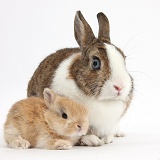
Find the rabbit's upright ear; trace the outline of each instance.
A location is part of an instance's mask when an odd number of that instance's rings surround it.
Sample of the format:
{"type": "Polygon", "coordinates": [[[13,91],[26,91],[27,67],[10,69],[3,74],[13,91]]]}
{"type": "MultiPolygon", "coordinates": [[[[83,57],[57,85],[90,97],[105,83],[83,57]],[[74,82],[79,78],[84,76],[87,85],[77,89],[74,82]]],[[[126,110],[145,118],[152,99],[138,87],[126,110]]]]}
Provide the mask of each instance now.
{"type": "Polygon", "coordinates": [[[99,25],[99,30],[98,39],[103,41],[106,42],[110,42],[110,28],[109,21],[105,14],[101,12],[97,14],[97,17],[99,25]]]}
{"type": "Polygon", "coordinates": [[[95,37],[92,30],[90,26],[85,19],[80,11],[77,11],[75,16],[74,25],[74,30],[75,38],[80,47],[81,48],[85,47],[91,44],[95,38],[95,37]]]}

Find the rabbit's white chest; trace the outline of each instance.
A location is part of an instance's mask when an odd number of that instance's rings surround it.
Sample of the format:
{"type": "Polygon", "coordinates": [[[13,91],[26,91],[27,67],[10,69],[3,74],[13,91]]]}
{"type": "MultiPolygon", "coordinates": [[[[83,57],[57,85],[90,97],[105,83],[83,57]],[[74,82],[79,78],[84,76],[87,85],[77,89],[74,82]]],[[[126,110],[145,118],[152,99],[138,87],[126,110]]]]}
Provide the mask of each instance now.
{"type": "Polygon", "coordinates": [[[119,121],[121,116],[123,113],[125,109],[125,105],[122,101],[118,100],[117,101],[113,100],[109,100],[111,101],[99,102],[95,102],[91,103],[88,107],[89,111],[89,117],[90,125],[94,128],[92,128],[94,133],[98,136],[101,137],[103,137],[109,134],[113,134],[117,128],[116,127],[119,121]]]}

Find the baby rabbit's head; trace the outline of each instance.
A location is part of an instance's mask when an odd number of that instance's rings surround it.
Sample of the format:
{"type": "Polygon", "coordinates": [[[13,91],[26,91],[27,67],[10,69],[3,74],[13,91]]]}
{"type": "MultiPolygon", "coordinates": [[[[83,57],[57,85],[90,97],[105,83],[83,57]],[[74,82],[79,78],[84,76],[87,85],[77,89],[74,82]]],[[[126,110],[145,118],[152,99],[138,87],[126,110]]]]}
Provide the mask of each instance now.
{"type": "Polygon", "coordinates": [[[72,137],[77,136],[81,136],[86,134],[88,129],[89,122],[88,121],[88,113],[85,107],[75,102],[74,101],[64,97],[62,97],[58,95],[51,90],[47,88],[45,88],[43,94],[44,94],[44,98],[46,105],[48,108],[46,112],[45,113],[45,119],[49,126],[53,131],[54,132],[60,135],[65,136],[72,137]]]}

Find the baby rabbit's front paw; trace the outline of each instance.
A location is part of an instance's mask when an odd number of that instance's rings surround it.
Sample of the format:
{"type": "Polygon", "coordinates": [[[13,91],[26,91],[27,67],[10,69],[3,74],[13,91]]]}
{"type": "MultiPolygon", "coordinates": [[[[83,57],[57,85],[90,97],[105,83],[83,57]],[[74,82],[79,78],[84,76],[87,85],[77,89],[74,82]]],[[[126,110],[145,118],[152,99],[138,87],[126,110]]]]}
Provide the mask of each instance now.
{"type": "Polygon", "coordinates": [[[26,140],[20,137],[18,137],[14,139],[9,143],[9,145],[11,148],[20,149],[26,149],[30,147],[30,143],[26,140]]]}
{"type": "Polygon", "coordinates": [[[103,145],[102,141],[95,135],[85,135],[87,136],[83,136],[81,140],[81,145],[92,146],[99,146],[103,145]]]}
{"type": "Polygon", "coordinates": [[[72,145],[69,141],[65,140],[57,140],[54,145],[54,149],[61,150],[68,150],[72,148],[72,145]]]}

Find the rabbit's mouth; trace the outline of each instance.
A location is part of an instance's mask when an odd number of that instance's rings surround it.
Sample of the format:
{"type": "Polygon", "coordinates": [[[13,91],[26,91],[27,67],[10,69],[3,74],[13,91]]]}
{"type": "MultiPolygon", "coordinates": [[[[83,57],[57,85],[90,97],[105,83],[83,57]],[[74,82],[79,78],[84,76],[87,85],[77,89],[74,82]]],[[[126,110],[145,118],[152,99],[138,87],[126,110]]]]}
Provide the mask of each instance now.
{"type": "Polygon", "coordinates": [[[84,132],[81,130],[77,130],[76,132],[71,135],[71,137],[80,137],[86,135],[86,132],[84,132]]]}
{"type": "Polygon", "coordinates": [[[120,90],[121,89],[115,89],[113,86],[112,88],[107,86],[103,88],[100,94],[97,99],[100,101],[109,100],[120,100],[124,101],[128,95],[129,93],[129,89],[128,87],[124,87],[120,90]]]}
{"type": "Polygon", "coordinates": [[[118,92],[116,96],[113,98],[116,99],[121,96],[121,93],[118,92]]]}

